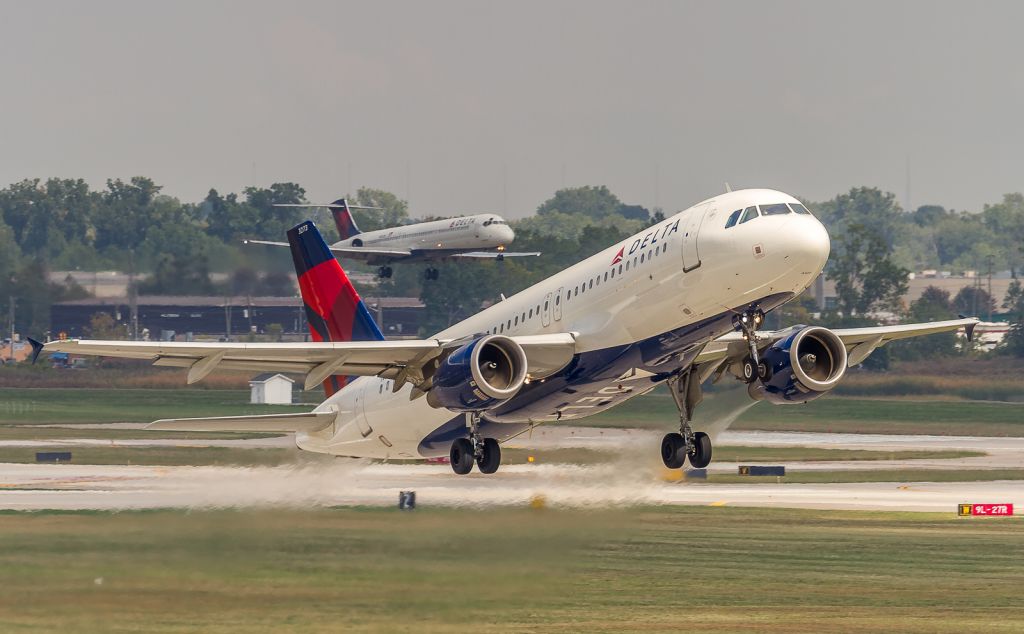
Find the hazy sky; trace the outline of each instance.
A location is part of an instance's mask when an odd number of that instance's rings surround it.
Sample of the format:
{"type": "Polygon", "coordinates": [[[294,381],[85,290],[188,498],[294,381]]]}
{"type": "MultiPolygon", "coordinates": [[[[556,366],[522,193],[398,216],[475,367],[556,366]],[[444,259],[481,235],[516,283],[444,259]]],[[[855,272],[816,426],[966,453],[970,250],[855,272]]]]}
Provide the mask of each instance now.
{"type": "Polygon", "coordinates": [[[389,189],[410,200],[413,215],[505,211],[510,218],[527,214],[559,187],[605,183],[626,202],[677,210],[723,190],[724,185],[773,187],[817,201],[862,183],[891,190],[905,203],[910,160],[910,201],[974,209],[1024,187],[1024,84],[1022,80],[1024,3],[904,2],[360,2],[2,2],[0,26],[0,187],[27,177],[83,177],[99,187],[109,177],[150,176],[182,200],[200,200],[211,186],[224,192],[288,179],[303,184],[312,200],[328,200],[362,185],[389,189]]]}

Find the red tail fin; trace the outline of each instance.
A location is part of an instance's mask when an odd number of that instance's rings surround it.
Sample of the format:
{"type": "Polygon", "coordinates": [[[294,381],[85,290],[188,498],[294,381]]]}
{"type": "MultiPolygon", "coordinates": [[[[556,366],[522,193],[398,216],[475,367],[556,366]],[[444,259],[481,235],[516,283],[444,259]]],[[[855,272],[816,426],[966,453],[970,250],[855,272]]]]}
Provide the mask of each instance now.
{"type": "MultiPolygon", "coordinates": [[[[314,341],[381,341],[384,337],[339,263],[333,256],[313,222],[307,221],[288,231],[288,238],[311,335],[314,341]]],[[[342,387],[349,377],[337,375],[325,380],[324,387],[328,397],[342,387]]]]}

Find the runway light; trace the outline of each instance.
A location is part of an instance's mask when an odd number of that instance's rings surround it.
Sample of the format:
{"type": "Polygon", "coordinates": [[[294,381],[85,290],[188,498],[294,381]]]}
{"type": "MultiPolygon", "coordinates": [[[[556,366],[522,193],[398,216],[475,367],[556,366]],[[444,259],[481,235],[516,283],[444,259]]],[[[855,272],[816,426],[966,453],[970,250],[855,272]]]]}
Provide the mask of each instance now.
{"type": "Polygon", "coordinates": [[[531,455],[527,458],[528,463],[534,463],[535,461],[535,457],[531,455]]]}

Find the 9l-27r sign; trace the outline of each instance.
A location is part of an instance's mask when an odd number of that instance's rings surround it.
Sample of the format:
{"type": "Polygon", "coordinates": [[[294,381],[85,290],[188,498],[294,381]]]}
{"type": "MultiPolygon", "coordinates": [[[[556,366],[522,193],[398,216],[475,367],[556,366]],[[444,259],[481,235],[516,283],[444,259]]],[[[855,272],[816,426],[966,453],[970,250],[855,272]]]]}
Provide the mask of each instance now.
{"type": "Polygon", "coordinates": [[[1012,516],[1014,512],[1013,504],[960,504],[958,508],[958,516],[1012,516]]]}

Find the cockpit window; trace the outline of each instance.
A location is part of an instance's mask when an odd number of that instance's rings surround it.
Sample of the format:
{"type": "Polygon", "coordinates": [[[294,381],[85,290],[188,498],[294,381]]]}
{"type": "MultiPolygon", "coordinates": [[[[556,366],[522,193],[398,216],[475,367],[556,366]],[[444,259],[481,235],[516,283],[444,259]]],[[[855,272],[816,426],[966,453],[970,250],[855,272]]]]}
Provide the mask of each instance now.
{"type": "Polygon", "coordinates": [[[732,212],[729,216],[725,225],[725,228],[729,228],[737,224],[739,217],[743,210],[742,209],[732,212]]]}
{"type": "Polygon", "coordinates": [[[790,213],[789,207],[784,202],[779,204],[760,205],[761,214],[766,216],[771,215],[782,215],[790,213]]]}
{"type": "Polygon", "coordinates": [[[801,214],[812,215],[810,211],[802,204],[798,203],[790,203],[789,205],[795,213],[801,214]]]}
{"type": "Polygon", "coordinates": [[[756,206],[752,206],[746,208],[743,213],[741,218],[740,223],[741,224],[758,217],[758,212],[756,206]]]}

